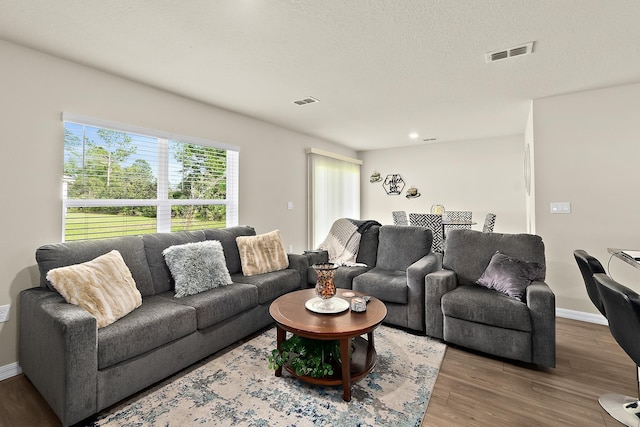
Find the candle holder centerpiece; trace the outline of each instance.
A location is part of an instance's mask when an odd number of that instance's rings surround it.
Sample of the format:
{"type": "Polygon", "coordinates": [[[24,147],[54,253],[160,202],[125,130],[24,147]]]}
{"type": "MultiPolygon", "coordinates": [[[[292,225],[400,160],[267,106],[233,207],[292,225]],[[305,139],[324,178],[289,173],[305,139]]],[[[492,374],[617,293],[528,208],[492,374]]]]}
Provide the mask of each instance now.
{"type": "Polygon", "coordinates": [[[319,264],[313,264],[312,267],[316,272],[317,276],[317,280],[315,288],[315,293],[319,299],[313,304],[316,309],[323,311],[333,311],[336,307],[332,299],[336,294],[336,287],[334,281],[335,272],[339,266],[333,263],[321,263],[319,264]]]}

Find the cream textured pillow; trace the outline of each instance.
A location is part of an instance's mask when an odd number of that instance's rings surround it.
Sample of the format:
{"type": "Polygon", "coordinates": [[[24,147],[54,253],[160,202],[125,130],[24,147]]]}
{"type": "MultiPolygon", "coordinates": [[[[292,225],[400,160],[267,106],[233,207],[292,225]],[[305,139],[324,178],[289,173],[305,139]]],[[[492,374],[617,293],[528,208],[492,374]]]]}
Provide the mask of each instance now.
{"type": "Polygon", "coordinates": [[[268,233],[254,236],[238,236],[236,240],[240,255],[242,269],[244,276],[251,276],[264,273],[286,269],[289,265],[289,260],[278,229],[268,233]]]}
{"type": "Polygon", "coordinates": [[[97,319],[97,327],[101,328],[110,324],[134,310],[142,304],[142,298],[129,269],[118,251],[114,250],[106,254],[84,263],[52,269],[48,272],[46,277],[56,290],[64,297],[67,302],[82,307],[97,319]]]}

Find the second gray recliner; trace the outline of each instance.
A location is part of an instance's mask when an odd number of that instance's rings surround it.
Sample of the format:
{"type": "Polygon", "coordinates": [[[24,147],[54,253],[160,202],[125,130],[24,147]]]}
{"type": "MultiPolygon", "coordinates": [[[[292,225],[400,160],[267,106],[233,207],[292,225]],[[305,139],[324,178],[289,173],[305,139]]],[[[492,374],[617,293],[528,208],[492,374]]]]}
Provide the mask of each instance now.
{"type": "Polygon", "coordinates": [[[424,307],[425,287],[425,276],[429,273],[441,269],[441,255],[432,253],[432,231],[423,227],[386,225],[379,228],[379,239],[376,264],[374,268],[353,278],[353,290],[376,297],[385,303],[388,313],[385,322],[398,326],[409,328],[421,332],[425,332],[425,311],[424,307]]]}

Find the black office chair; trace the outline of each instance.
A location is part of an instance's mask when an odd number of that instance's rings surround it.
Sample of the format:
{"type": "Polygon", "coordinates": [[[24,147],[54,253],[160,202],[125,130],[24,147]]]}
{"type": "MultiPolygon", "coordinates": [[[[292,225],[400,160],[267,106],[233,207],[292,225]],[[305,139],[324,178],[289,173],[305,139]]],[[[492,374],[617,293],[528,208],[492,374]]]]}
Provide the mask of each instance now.
{"type": "Polygon", "coordinates": [[[574,256],[583,277],[588,295],[592,302],[602,315],[606,317],[603,304],[599,293],[597,285],[593,277],[594,274],[602,274],[606,273],[601,263],[594,257],[590,255],[584,250],[574,250],[574,256]]]}
{"type": "Polygon", "coordinates": [[[612,335],[625,352],[629,355],[636,365],[636,383],[638,391],[636,398],[617,394],[607,394],[599,397],[599,401],[602,407],[615,419],[628,426],[640,427],[640,295],[634,291],[618,283],[605,274],[599,274],[593,275],[599,291],[609,323],[609,327],[612,335]]]}

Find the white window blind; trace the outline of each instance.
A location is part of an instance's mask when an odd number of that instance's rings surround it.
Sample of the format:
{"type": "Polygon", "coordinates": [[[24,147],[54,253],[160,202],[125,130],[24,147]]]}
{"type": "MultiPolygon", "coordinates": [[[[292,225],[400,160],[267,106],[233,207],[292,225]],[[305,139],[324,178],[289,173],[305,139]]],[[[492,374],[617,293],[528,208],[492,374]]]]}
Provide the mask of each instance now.
{"type": "Polygon", "coordinates": [[[63,114],[64,123],[63,240],[78,240],[147,233],[224,227],[238,224],[238,169],[239,153],[237,148],[198,139],[93,119],[63,114]]]}
{"type": "Polygon", "coordinates": [[[316,248],[326,237],[334,221],[340,218],[360,219],[360,168],[362,161],[312,148],[307,150],[308,164],[308,181],[309,201],[310,205],[308,210],[309,232],[308,240],[311,248],[316,248]]]}

